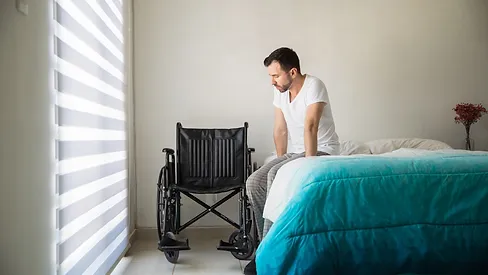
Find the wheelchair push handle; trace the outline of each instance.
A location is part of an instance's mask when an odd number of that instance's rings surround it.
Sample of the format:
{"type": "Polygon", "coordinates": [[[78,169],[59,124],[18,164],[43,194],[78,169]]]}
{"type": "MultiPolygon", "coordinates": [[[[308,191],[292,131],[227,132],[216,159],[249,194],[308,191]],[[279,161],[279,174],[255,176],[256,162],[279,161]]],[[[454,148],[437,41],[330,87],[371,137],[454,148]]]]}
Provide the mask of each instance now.
{"type": "Polygon", "coordinates": [[[170,162],[174,161],[175,155],[174,157],[175,152],[174,149],[169,148],[165,148],[161,151],[166,154],[166,161],[167,163],[170,162]]]}

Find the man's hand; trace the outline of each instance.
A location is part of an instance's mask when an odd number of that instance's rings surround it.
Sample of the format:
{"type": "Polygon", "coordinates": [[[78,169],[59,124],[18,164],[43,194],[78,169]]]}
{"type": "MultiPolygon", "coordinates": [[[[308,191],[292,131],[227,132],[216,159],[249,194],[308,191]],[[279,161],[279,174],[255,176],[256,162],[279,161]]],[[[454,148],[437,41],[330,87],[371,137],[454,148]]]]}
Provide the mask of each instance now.
{"type": "Polygon", "coordinates": [[[275,107],[275,112],[274,131],[274,139],[277,155],[278,157],[282,156],[287,153],[288,132],[286,122],[284,118],[284,116],[281,110],[281,109],[275,107]]]}
{"type": "Polygon", "coordinates": [[[307,108],[305,122],[304,132],[305,152],[306,157],[312,156],[316,156],[318,151],[317,144],[317,138],[318,128],[320,120],[324,107],[327,104],[324,102],[319,102],[311,104],[307,108]]]}

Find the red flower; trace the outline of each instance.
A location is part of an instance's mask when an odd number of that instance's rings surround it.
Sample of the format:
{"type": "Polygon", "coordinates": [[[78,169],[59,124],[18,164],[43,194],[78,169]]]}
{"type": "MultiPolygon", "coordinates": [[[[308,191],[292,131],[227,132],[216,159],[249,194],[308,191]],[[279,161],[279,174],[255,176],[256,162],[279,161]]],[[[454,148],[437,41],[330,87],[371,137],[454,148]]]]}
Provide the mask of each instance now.
{"type": "Polygon", "coordinates": [[[471,124],[475,123],[480,119],[483,114],[488,113],[486,109],[480,104],[474,105],[476,104],[466,103],[460,103],[462,104],[457,104],[455,108],[453,108],[457,115],[455,118],[455,122],[457,123],[461,123],[465,126],[469,127],[471,124]]]}

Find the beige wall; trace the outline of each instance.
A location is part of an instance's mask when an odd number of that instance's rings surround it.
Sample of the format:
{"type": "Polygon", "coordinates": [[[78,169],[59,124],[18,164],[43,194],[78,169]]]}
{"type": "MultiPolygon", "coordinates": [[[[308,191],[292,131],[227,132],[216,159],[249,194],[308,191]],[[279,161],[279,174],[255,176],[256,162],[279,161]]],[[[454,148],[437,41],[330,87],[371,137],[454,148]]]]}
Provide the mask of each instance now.
{"type": "Polygon", "coordinates": [[[2,1],[0,3],[0,126],[1,132],[0,149],[0,222],[1,226],[0,243],[0,273],[5,275],[30,274],[49,275],[55,273],[54,234],[54,168],[50,159],[54,159],[50,125],[53,125],[50,91],[52,77],[50,73],[51,39],[49,28],[49,19],[52,18],[50,0],[29,1],[29,16],[24,16],[16,11],[14,1],[2,1]]]}
{"type": "MultiPolygon", "coordinates": [[[[174,129],[176,121],[182,121],[183,125],[212,127],[241,125],[245,120],[250,123],[250,145],[257,148],[256,156],[260,162],[273,150],[272,131],[272,95],[270,82],[262,62],[265,56],[279,46],[291,46],[300,55],[304,72],[319,76],[327,85],[339,136],[343,140],[350,139],[365,140],[394,137],[411,137],[432,138],[444,141],[456,147],[463,146],[463,127],[455,124],[452,108],[460,101],[488,103],[488,2],[483,0],[464,0],[332,1],[194,1],[143,0],[135,2],[135,97],[138,203],[138,227],[154,227],[156,219],[156,177],[163,162],[162,147],[174,147],[174,129]]],[[[477,149],[488,149],[488,115],[472,129],[477,149]]],[[[202,209],[192,201],[184,204],[184,220],[193,217],[202,209]]],[[[224,223],[210,215],[198,225],[216,225],[224,223]]],[[[225,212],[236,218],[237,204],[224,204],[225,212]]]]}

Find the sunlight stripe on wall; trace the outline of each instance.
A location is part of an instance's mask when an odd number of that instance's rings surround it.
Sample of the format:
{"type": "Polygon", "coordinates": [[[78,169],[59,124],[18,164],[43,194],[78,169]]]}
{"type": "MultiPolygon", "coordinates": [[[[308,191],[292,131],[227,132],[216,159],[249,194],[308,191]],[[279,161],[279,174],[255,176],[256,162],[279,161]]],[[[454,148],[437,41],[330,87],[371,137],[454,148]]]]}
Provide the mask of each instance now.
{"type": "Polygon", "coordinates": [[[106,274],[128,246],[129,234],[128,173],[127,119],[125,85],[124,44],[126,40],[122,13],[124,2],[116,0],[78,1],[74,0],[55,0],[55,17],[52,23],[54,36],[55,52],[53,58],[55,65],[56,123],[57,175],[56,189],[58,193],[57,210],[57,274],[106,274]]]}

